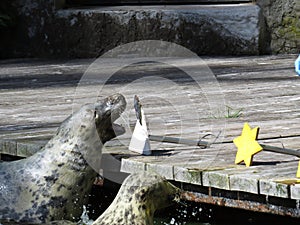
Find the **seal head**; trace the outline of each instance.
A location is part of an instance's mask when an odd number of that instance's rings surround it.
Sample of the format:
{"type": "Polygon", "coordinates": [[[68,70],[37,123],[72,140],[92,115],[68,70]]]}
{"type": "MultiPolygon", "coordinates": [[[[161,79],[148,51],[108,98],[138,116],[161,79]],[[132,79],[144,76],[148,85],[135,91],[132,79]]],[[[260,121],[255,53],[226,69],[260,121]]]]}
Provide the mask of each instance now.
{"type": "Polygon", "coordinates": [[[125,179],[117,195],[112,203],[108,208],[92,225],[133,225],[131,224],[140,225],[153,225],[154,212],[158,209],[164,208],[169,206],[180,199],[181,190],[170,183],[164,178],[152,172],[142,172],[140,173],[132,174],[125,179]]]}
{"type": "Polygon", "coordinates": [[[109,140],[124,133],[125,133],[125,129],[121,126],[117,124],[113,123],[116,119],[118,119],[122,112],[125,110],[126,106],[126,101],[123,95],[117,94],[116,95],[110,96],[104,100],[96,104],[95,105],[95,124],[97,128],[98,133],[102,143],[104,143],[109,140]]]}

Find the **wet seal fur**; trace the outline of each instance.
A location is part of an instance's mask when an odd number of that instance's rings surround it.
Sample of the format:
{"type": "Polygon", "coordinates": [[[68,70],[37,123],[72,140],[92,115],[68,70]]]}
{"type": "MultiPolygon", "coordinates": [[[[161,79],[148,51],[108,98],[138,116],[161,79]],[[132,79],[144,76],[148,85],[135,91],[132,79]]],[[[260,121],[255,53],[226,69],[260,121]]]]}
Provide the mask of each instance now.
{"type": "Polygon", "coordinates": [[[117,135],[124,132],[124,128],[113,123],[125,109],[126,105],[125,99],[122,95],[116,94],[94,104],[90,104],[83,106],[80,110],[69,117],[64,121],[54,136],[45,146],[41,151],[28,158],[17,161],[0,163],[0,220],[4,222],[10,220],[25,223],[45,223],[54,220],[73,220],[78,221],[82,211],[82,206],[85,202],[92,186],[92,182],[96,175],[95,169],[89,165],[99,165],[101,158],[101,149],[103,144],[117,135]]]}
{"type": "Polygon", "coordinates": [[[107,209],[92,225],[153,225],[154,212],[158,209],[164,208],[169,206],[180,199],[181,190],[173,185],[164,178],[152,172],[142,172],[138,173],[132,174],[125,179],[115,199],[107,209]]]}

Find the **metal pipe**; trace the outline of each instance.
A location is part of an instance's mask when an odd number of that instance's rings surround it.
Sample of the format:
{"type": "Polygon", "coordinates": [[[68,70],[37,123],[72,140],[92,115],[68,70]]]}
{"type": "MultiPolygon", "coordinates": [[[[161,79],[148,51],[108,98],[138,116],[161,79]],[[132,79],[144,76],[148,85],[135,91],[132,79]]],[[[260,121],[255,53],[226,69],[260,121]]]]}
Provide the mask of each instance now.
{"type": "Polygon", "coordinates": [[[300,157],[300,151],[295,150],[291,149],[277,147],[261,144],[260,145],[263,149],[263,150],[272,152],[284,154],[291,155],[295,156],[300,157]]]}
{"type": "Polygon", "coordinates": [[[211,144],[209,142],[198,140],[200,141],[195,140],[191,140],[187,139],[179,138],[164,136],[153,135],[149,135],[149,140],[154,141],[161,142],[174,143],[179,144],[183,144],[192,146],[207,147],[211,144]]]}

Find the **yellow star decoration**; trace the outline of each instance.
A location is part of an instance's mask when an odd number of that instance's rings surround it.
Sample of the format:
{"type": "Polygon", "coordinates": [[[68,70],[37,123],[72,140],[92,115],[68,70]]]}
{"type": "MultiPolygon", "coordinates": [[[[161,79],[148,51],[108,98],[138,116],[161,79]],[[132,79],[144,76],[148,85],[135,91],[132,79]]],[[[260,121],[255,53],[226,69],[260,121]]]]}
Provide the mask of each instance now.
{"type": "Polygon", "coordinates": [[[259,126],[253,129],[252,130],[248,123],[245,123],[242,132],[241,136],[238,137],[233,140],[234,143],[238,149],[236,156],[235,163],[239,165],[243,160],[248,168],[252,163],[253,156],[257,153],[263,150],[263,149],[256,140],[258,135],[259,130],[259,126]]]}
{"type": "Polygon", "coordinates": [[[299,178],[300,178],[300,160],[299,163],[297,174],[296,177],[299,178]]]}

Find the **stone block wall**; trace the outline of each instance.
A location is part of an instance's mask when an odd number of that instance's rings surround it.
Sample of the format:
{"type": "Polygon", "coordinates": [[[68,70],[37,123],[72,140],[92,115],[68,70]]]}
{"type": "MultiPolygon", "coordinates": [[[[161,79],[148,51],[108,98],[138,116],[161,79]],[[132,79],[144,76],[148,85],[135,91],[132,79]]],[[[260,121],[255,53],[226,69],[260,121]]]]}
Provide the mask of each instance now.
{"type": "Polygon", "coordinates": [[[262,8],[265,19],[266,20],[267,28],[270,38],[270,49],[271,53],[275,54],[280,53],[300,53],[300,0],[256,0],[258,5],[262,8]]]}
{"type": "Polygon", "coordinates": [[[64,6],[64,0],[11,0],[18,12],[16,25],[8,28],[0,28],[0,58],[17,57],[59,57],[63,58],[96,57],[109,50],[121,44],[139,40],[157,39],[178,43],[201,55],[253,55],[269,53],[299,53],[299,13],[299,8],[296,3],[300,0],[257,0],[257,6],[234,8],[229,10],[216,7],[211,9],[187,9],[175,8],[171,10],[164,10],[147,8],[143,10],[130,8],[119,10],[106,10],[101,12],[97,10],[79,10],[57,9],[64,6]]]}
{"type": "Polygon", "coordinates": [[[200,55],[258,55],[261,51],[262,41],[260,37],[261,30],[260,9],[256,5],[228,7],[230,6],[207,7],[199,6],[195,7],[187,6],[170,6],[166,7],[156,6],[133,7],[129,6],[107,8],[73,9],[62,9],[58,10],[52,0],[42,2],[34,0],[15,0],[19,10],[18,37],[13,46],[7,44],[6,52],[13,52],[13,55],[19,55],[41,57],[65,57],[69,58],[86,57],[96,57],[113,48],[122,44],[140,40],[161,40],[173,42],[181,45],[200,55]]]}
{"type": "MultiPolygon", "coordinates": [[[[51,49],[47,49],[47,37],[44,31],[45,25],[52,22],[55,14],[54,0],[44,0],[40,1],[34,0],[10,0],[11,8],[17,9],[15,13],[8,15],[13,18],[14,22],[13,26],[4,27],[0,27],[0,58],[32,57],[48,57],[51,49]]],[[[4,3],[0,3],[1,6],[4,3]]],[[[6,13],[6,11],[0,13],[6,13]]]]}

